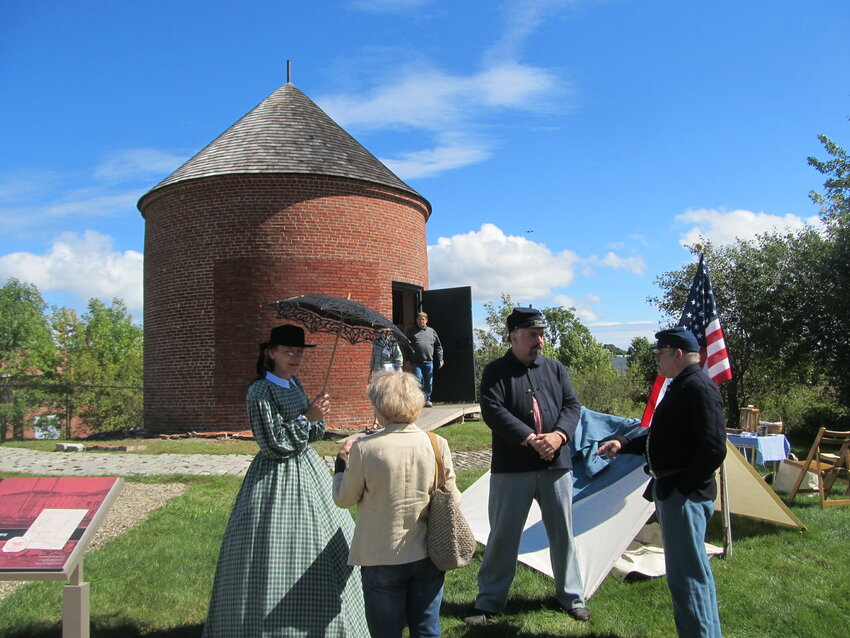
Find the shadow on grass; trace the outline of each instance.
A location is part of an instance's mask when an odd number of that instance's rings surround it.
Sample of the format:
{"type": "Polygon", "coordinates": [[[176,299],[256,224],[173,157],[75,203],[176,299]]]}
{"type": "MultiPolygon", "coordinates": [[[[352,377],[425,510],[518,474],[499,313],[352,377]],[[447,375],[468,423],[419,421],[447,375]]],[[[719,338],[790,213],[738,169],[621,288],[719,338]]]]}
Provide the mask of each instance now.
{"type": "MultiPolygon", "coordinates": [[[[508,604],[507,614],[495,617],[489,624],[482,626],[466,626],[454,627],[445,633],[450,636],[461,636],[472,638],[487,636],[489,638],[509,637],[514,638],[546,638],[563,637],[563,633],[555,634],[544,632],[531,632],[522,630],[519,625],[512,621],[512,617],[544,611],[563,612],[564,624],[573,624],[577,627],[592,627],[592,619],[589,626],[573,620],[564,612],[556,601],[543,600],[517,597],[511,598],[508,604]]],[[[453,618],[462,622],[465,617],[471,614],[473,610],[471,604],[449,603],[444,600],[441,607],[441,618],[453,618]]],[[[592,638],[622,638],[622,636],[608,632],[590,632],[580,634],[592,638]]]]}
{"type": "MultiPolygon", "coordinates": [[[[143,629],[132,623],[118,624],[111,624],[107,626],[103,626],[94,621],[91,626],[91,638],[200,638],[203,631],[203,624],[186,625],[167,629],[143,629]]],[[[62,627],[58,624],[47,626],[40,624],[15,628],[3,633],[4,638],[62,638],[62,627]]]]}

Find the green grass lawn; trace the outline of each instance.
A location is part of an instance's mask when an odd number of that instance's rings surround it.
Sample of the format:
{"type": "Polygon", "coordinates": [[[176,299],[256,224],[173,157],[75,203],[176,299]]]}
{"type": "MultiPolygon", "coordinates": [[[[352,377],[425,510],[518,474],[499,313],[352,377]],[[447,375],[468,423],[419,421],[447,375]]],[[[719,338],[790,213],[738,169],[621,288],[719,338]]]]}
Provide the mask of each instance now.
{"type": "MultiPolygon", "coordinates": [[[[200,637],[221,538],[240,480],[232,477],[179,477],[175,478],[190,485],[187,492],[157,511],[137,527],[87,555],[85,562],[85,578],[91,585],[92,637],[200,637]]],[[[850,508],[839,506],[822,512],[809,495],[793,509],[809,529],[803,534],[733,516],[734,558],[713,560],[725,636],[735,637],[808,636],[845,637],[850,613],[850,583],[845,572],[850,559],[850,508]]],[[[666,637],[674,634],[666,580],[658,579],[626,584],[608,578],[589,603],[594,618],[588,625],[571,622],[554,606],[550,579],[520,564],[506,615],[497,624],[481,628],[468,628],[461,621],[472,605],[476,592],[476,576],[481,556],[480,550],[470,566],[448,574],[442,611],[444,636],[573,636],[666,637]]],[[[61,636],[62,582],[35,582],[19,588],[0,603],[0,635],[6,638],[49,638],[61,636]]],[[[463,490],[482,473],[483,469],[459,471],[458,483],[463,490]]],[[[714,517],[708,540],[721,543],[719,517],[714,517]]]]}

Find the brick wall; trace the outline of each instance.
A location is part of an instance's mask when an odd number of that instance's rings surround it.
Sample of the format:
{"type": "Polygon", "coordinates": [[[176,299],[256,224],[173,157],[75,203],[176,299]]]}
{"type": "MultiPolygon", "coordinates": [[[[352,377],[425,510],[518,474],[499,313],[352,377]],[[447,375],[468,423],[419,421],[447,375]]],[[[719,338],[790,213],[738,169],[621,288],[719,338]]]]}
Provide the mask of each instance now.
{"type": "MultiPolygon", "coordinates": [[[[145,197],[142,204],[146,225],[144,278],[145,382],[145,427],[155,432],[248,429],[244,408],[245,391],[254,377],[259,343],[267,339],[271,327],[280,323],[268,302],[311,292],[348,297],[391,317],[393,280],[427,288],[426,220],[429,213],[426,201],[407,193],[356,180],[306,175],[234,175],[203,178],[170,185],[145,197]]],[[[370,344],[339,343],[328,386],[333,402],[331,427],[357,427],[372,423],[372,412],[364,393],[369,373],[370,344]]],[[[308,335],[308,342],[319,344],[306,355],[299,377],[309,396],[320,391],[333,345],[333,335],[308,335]]]]}

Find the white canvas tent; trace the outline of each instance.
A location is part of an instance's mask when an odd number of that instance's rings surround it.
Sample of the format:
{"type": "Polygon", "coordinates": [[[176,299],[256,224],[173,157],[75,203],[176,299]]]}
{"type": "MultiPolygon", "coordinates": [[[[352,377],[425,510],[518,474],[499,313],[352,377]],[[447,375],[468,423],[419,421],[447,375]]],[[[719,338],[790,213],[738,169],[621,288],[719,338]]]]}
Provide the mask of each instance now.
{"type": "MultiPolygon", "coordinates": [[[[576,539],[580,567],[585,585],[585,597],[589,598],[600,585],[618,559],[654,511],[654,505],[642,498],[642,494],[649,478],[644,472],[641,464],[636,466],[611,485],[577,500],[573,507],[574,534],[576,539]]],[[[731,513],[800,529],[804,528],[801,522],[782,502],[737,450],[727,442],[726,473],[729,496],[729,508],[731,513]]],[[[519,561],[552,577],[547,540],[539,509],[534,502],[529,513],[521,542],[519,561]]],[[[489,495],[489,471],[463,493],[462,509],[478,541],[486,545],[489,529],[487,510],[489,495]]],[[[721,509],[719,496],[715,510],[721,509]]],[[[629,458],[626,454],[615,461],[629,458]]]]}

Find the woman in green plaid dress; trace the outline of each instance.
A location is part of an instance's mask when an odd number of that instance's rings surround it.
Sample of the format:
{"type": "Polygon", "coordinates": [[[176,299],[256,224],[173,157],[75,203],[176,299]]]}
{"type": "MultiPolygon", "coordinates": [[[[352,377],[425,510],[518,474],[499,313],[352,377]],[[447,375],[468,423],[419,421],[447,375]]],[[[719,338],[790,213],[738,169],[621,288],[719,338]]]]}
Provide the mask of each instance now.
{"type": "Polygon", "coordinates": [[[288,325],[274,328],[268,343],[261,344],[257,379],[248,390],[247,409],[252,430],[260,448],[246,474],[224,535],[208,613],[203,634],[205,638],[275,637],[284,636],[368,638],[359,570],[346,564],[354,525],[349,513],[336,507],[332,499],[332,482],[327,466],[308,443],[322,438],[326,425],[324,419],[329,407],[327,394],[310,404],[295,374],[307,346],[302,328],[288,325]]]}

